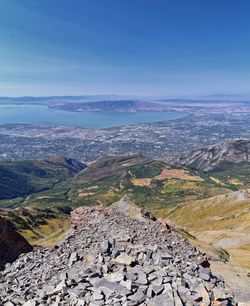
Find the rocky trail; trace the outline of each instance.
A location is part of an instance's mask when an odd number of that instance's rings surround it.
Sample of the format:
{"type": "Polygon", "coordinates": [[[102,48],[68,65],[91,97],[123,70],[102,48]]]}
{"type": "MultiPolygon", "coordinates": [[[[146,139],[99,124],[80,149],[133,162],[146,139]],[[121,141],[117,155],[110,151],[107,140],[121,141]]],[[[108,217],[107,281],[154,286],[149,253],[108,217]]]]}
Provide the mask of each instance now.
{"type": "Polygon", "coordinates": [[[238,305],[222,278],[212,274],[207,257],[187,241],[179,236],[164,223],[154,218],[151,214],[140,209],[125,196],[122,200],[108,208],[99,207],[79,208],[72,212],[72,231],[60,244],[50,249],[38,248],[31,252],[20,256],[14,263],[6,265],[5,269],[0,274],[0,305],[9,306],[23,305],[28,306],[44,305],[58,306],[62,305],[83,306],[88,305],[92,306],[99,305],[127,306],[146,305],[151,306],[212,305],[216,306],[229,305],[238,305]]]}

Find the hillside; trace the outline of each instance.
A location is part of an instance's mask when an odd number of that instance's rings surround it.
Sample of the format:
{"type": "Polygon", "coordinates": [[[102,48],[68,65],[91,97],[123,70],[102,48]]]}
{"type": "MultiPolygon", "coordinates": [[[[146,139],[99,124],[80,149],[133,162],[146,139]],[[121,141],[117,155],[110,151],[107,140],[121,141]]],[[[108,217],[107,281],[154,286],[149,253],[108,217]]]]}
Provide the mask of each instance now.
{"type": "Polygon", "coordinates": [[[235,165],[240,166],[250,163],[250,140],[233,140],[218,144],[214,145],[204,148],[186,153],[174,159],[173,164],[185,166],[198,170],[201,170],[206,172],[217,171],[223,171],[229,169],[235,165]]]}
{"type": "MultiPolygon", "coordinates": [[[[236,181],[239,174],[239,168],[225,169],[230,177],[230,181],[226,182],[225,171],[216,171],[207,173],[189,168],[170,165],[160,161],[148,160],[136,155],[129,156],[111,156],[100,159],[90,164],[86,167],[80,163],[59,158],[51,160],[35,161],[19,163],[10,163],[13,169],[26,169],[23,165],[31,165],[29,169],[34,169],[34,165],[47,170],[45,177],[48,183],[48,178],[54,179],[54,175],[62,180],[50,185],[44,190],[35,192],[26,196],[0,201],[1,213],[15,229],[34,245],[52,246],[59,242],[63,237],[69,233],[69,213],[73,207],[87,206],[90,212],[95,211],[94,205],[102,205],[99,211],[104,211],[107,218],[112,213],[125,215],[131,219],[136,218],[143,222],[146,217],[153,221],[152,212],[158,217],[166,217],[170,224],[174,224],[181,229],[179,233],[219,259],[230,260],[231,265],[249,271],[249,252],[247,236],[249,229],[248,220],[249,200],[247,191],[231,192],[236,187],[240,189],[243,185],[236,186],[232,180],[236,181]],[[233,246],[229,244],[236,241],[238,242],[233,246]],[[120,200],[124,193],[128,195],[120,200]],[[151,212],[145,214],[146,209],[151,212]],[[222,178],[217,176],[223,173],[222,178]],[[141,207],[135,206],[134,202],[141,207]]],[[[73,223],[77,227],[77,222],[89,223],[89,218],[80,215],[86,209],[78,208],[73,214],[78,221],[73,223]]],[[[244,177],[249,178],[249,170],[246,166],[241,168],[244,173],[244,177]]],[[[28,170],[22,175],[33,173],[39,173],[39,171],[28,170]]]]}
{"type": "Polygon", "coordinates": [[[12,262],[17,259],[20,254],[24,253],[29,252],[32,250],[32,246],[17,232],[16,232],[8,222],[7,220],[6,220],[0,216],[0,270],[3,269],[6,263],[12,262]]]}
{"type": "Polygon", "coordinates": [[[69,177],[74,175],[85,168],[85,165],[75,160],[62,157],[55,157],[55,158],[33,161],[11,162],[4,162],[0,163],[0,174],[1,178],[0,185],[0,199],[10,199],[18,197],[22,197],[40,191],[48,189],[52,187],[59,182],[68,178],[69,177]]]}
{"type": "Polygon", "coordinates": [[[49,246],[57,243],[69,229],[70,225],[69,223],[70,213],[72,209],[68,206],[61,206],[54,207],[29,207],[10,209],[0,209],[0,214],[8,223],[14,229],[20,233],[24,237],[33,245],[38,245],[49,246]]]}
{"type": "Polygon", "coordinates": [[[180,205],[170,211],[167,215],[167,220],[173,224],[186,230],[200,240],[214,245],[214,246],[226,249],[231,256],[230,260],[233,264],[243,266],[250,269],[250,238],[248,234],[250,230],[250,190],[243,190],[223,195],[217,196],[202,200],[180,205]]]}
{"type": "MultiPolygon", "coordinates": [[[[32,244],[50,245],[57,242],[67,232],[69,225],[69,212],[72,207],[87,206],[99,204],[108,206],[118,200],[126,193],[141,206],[161,217],[162,211],[185,201],[192,201],[215,195],[228,193],[230,190],[223,185],[216,183],[201,172],[180,168],[172,167],[163,162],[144,159],[139,156],[109,156],[96,161],[82,171],[76,172],[82,168],[74,167],[75,171],[71,169],[70,174],[64,163],[62,167],[58,166],[58,162],[34,161],[10,163],[12,168],[22,170],[24,165],[28,165],[32,170],[39,165],[39,169],[47,170],[45,177],[33,176],[32,187],[35,192],[26,196],[9,199],[0,200],[0,213],[32,244]],[[37,187],[41,187],[42,182],[44,190],[40,191],[37,187]]],[[[25,173],[19,176],[22,183],[25,173]]],[[[32,176],[29,170],[29,178],[32,176]]]]}
{"type": "MultiPolygon", "coordinates": [[[[164,224],[146,217],[141,220],[129,218],[127,214],[116,211],[116,207],[125,212],[130,210],[131,201],[125,201],[115,204],[111,210],[100,206],[88,208],[79,208],[72,213],[72,232],[57,247],[50,249],[38,249],[26,255],[21,256],[15,263],[6,267],[4,273],[0,274],[0,305],[7,305],[85,305],[126,305],[130,306],[143,305],[153,306],[210,305],[236,305],[236,301],[225,282],[211,272],[210,264],[206,257],[185,239],[181,238],[164,224]]],[[[132,204],[132,209],[136,208],[132,204]]]]}
{"type": "Polygon", "coordinates": [[[234,190],[235,186],[231,184],[227,185],[221,180],[214,180],[215,176],[211,176],[200,171],[193,170],[171,166],[161,161],[148,160],[136,155],[130,156],[112,156],[103,158],[89,165],[82,171],[73,176],[81,167],[69,173],[68,168],[64,166],[60,167],[54,163],[42,161],[36,161],[20,163],[10,163],[15,170],[20,164],[39,165],[44,169],[50,169],[49,176],[34,179],[37,188],[37,182],[47,183],[46,190],[35,192],[26,196],[9,199],[0,200],[0,213],[32,244],[50,245],[57,242],[67,232],[69,225],[69,212],[72,207],[99,205],[108,206],[117,201],[125,194],[129,195],[137,204],[160,217],[165,215],[166,211],[183,202],[188,203],[217,195],[226,194],[234,190]],[[54,173],[63,180],[55,183],[54,173]]]}
{"type": "Polygon", "coordinates": [[[89,165],[86,169],[75,176],[62,183],[58,184],[49,190],[32,195],[20,202],[18,199],[12,201],[9,205],[22,206],[35,206],[68,205],[75,207],[83,205],[90,206],[90,205],[101,204],[107,206],[118,200],[125,193],[132,197],[138,204],[146,208],[155,210],[168,207],[173,207],[177,204],[186,201],[200,199],[218,194],[223,194],[230,191],[228,188],[211,180],[208,176],[194,170],[189,170],[184,168],[172,167],[163,162],[145,159],[139,156],[111,156],[100,159],[89,165]]]}
{"type": "MultiPolygon", "coordinates": [[[[242,190],[224,195],[216,196],[211,198],[179,205],[166,213],[166,221],[175,226],[183,230],[190,235],[192,241],[204,249],[223,255],[229,262],[229,266],[224,266],[221,272],[225,277],[229,278],[236,289],[242,281],[250,286],[250,281],[247,277],[250,270],[250,238],[249,234],[250,230],[250,190],[242,190]]],[[[243,288],[239,288],[239,293],[243,288]]],[[[245,294],[249,293],[246,289],[245,294]]]]}

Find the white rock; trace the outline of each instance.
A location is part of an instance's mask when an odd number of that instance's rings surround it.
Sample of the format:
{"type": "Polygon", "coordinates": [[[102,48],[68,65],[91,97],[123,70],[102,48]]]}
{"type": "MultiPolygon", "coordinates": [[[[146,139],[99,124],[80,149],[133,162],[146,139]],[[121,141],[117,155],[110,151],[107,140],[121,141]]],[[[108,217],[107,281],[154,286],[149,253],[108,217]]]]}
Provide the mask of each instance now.
{"type": "Polygon", "coordinates": [[[104,278],[109,281],[112,282],[119,282],[123,280],[124,278],[124,274],[120,272],[115,272],[105,275],[105,277],[104,278]]]}
{"type": "Polygon", "coordinates": [[[36,306],[37,304],[38,303],[34,300],[30,300],[26,302],[23,306],[36,306]]]}
{"type": "Polygon", "coordinates": [[[125,253],[123,253],[119,255],[115,258],[115,262],[119,264],[130,265],[134,262],[134,258],[131,256],[125,253]]]}

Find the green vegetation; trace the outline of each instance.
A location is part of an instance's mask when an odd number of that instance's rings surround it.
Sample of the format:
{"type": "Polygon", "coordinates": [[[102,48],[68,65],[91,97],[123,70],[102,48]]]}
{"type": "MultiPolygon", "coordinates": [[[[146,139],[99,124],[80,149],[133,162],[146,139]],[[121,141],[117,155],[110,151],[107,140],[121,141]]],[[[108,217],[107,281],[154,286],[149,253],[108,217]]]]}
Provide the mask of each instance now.
{"type": "Polygon", "coordinates": [[[229,191],[226,187],[211,180],[208,176],[196,171],[171,167],[163,162],[144,159],[138,156],[130,156],[128,157],[111,157],[103,158],[92,164],[84,171],[71,178],[56,184],[48,190],[32,194],[25,198],[14,199],[10,201],[1,201],[0,206],[9,207],[24,207],[29,206],[46,207],[66,205],[73,207],[85,205],[87,206],[101,204],[106,206],[111,204],[121,198],[124,194],[128,194],[138,204],[148,209],[158,209],[172,207],[179,203],[200,199],[218,194],[223,194],[229,191]]]}
{"type": "Polygon", "coordinates": [[[61,236],[69,227],[70,223],[70,213],[72,209],[68,206],[60,206],[62,207],[44,208],[33,207],[31,208],[20,208],[12,210],[1,210],[0,213],[12,226],[12,227],[20,232],[30,243],[34,244],[38,244],[49,245],[51,241],[56,242],[56,238],[61,236]]]}
{"type": "Polygon", "coordinates": [[[0,165],[0,199],[10,199],[24,196],[44,190],[51,188],[56,184],[61,181],[66,179],[77,172],[78,168],[80,171],[83,167],[78,162],[68,159],[61,157],[57,158],[53,158],[45,160],[34,161],[12,162],[2,162],[0,165]]]}
{"type": "Polygon", "coordinates": [[[236,164],[228,163],[224,163],[220,168],[216,169],[216,171],[209,172],[209,176],[210,175],[220,180],[231,189],[234,190],[238,190],[244,188],[249,188],[250,186],[250,163],[242,163],[236,164]]]}
{"type": "MultiPolygon", "coordinates": [[[[181,203],[192,203],[197,200],[230,193],[234,188],[238,189],[245,185],[233,185],[244,177],[246,185],[248,178],[247,173],[250,168],[235,168],[230,174],[230,184],[228,180],[229,170],[218,171],[208,174],[185,168],[172,167],[163,162],[144,159],[139,156],[113,156],[100,159],[93,163],[85,170],[73,176],[71,166],[63,160],[43,161],[35,161],[19,163],[3,163],[1,167],[15,174],[17,178],[10,188],[15,188],[12,195],[19,196],[8,200],[8,193],[5,199],[0,200],[0,206],[5,216],[29,241],[42,241],[46,243],[50,240],[56,241],[60,235],[64,233],[69,223],[69,207],[89,206],[99,204],[107,206],[117,201],[125,194],[129,195],[137,204],[151,211],[157,216],[162,217],[167,215],[169,210],[181,203]],[[24,189],[26,183],[30,188],[24,189]],[[10,208],[15,210],[10,213],[10,208]]],[[[195,211],[192,215],[198,220],[203,220],[195,211]]]]}

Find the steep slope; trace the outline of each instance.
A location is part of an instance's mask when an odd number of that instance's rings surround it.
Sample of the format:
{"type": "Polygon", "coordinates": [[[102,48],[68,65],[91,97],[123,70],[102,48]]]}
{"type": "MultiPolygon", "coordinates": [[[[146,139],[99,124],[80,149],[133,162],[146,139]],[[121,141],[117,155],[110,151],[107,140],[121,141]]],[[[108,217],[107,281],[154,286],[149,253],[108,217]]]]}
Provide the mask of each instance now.
{"type": "Polygon", "coordinates": [[[250,189],[230,193],[226,195],[222,195],[190,203],[179,205],[168,213],[166,220],[174,225],[182,228],[194,236],[199,240],[204,242],[226,250],[229,253],[231,264],[245,268],[250,269],[250,238],[249,234],[250,230],[250,189]]]}
{"type": "Polygon", "coordinates": [[[6,263],[12,262],[13,261],[17,259],[17,258],[20,254],[30,252],[32,249],[31,245],[18,233],[11,227],[9,223],[0,216],[0,269],[2,269],[6,263]]]}
{"type": "Polygon", "coordinates": [[[70,213],[72,209],[68,206],[59,206],[55,207],[51,206],[52,207],[24,207],[13,209],[4,209],[0,210],[0,215],[16,230],[30,243],[33,245],[46,245],[46,246],[55,244],[58,240],[62,239],[62,237],[69,228],[70,222],[70,213]]]}
{"type": "Polygon", "coordinates": [[[207,251],[212,252],[212,254],[222,256],[229,261],[224,264],[216,262],[212,264],[216,272],[221,274],[234,289],[235,294],[244,301],[250,301],[250,280],[248,276],[250,271],[250,190],[241,190],[224,195],[214,197],[177,206],[177,207],[166,214],[166,221],[175,226],[181,228],[181,233],[185,235],[188,233],[187,237],[197,245],[207,251]]]}
{"type": "Polygon", "coordinates": [[[205,171],[224,170],[229,168],[236,164],[238,165],[246,163],[250,163],[250,140],[234,140],[232,141],[228,141],[224,143],[210,146],[206,148],[201,149],[192,151],[188,153],[184,154],[179,157],[174,159],[173,162],[174,164],[187,166],[195,169],[205,171]]]}
{"type": "MultiPolygon", "coordinates": [[[[217,277],[211,272],[209,262],[206,257],[187,241],[181,238],[163,224],[146,218],[142,221],[131,219],[121,213],[110,210],[100,206],[86,208],[79,208],[72,213],[72,233],[59,245],[52,249],[39,249],[20,258],[12,265],[7,267],[2,275],[0,273],[0,305],[6,305],[7,301],[16,305],[70,305],[75,306],[86,305],[126,305],[130,306],[143,305],[153,306],[210,305],[236,305],[236,302],[223,280],[217,277]],[[10,287],[16,289],[10,291],[10,287]]],[[[130,210],[135,208],[133,202],[119,203],[120,210],[123,204],[130,210]]]]}
{"type": "Polygon", "coordinates": [[[64,180],[85,168],[85,165],[75,160],[62,157],[55,157],[53,158],[35,161],[11,162],[4,162],[0,163],[0,174],[1,178],[0,185],[0,199],[9,199],[23,196],[53,187],[57,182],[64,180]]]}

